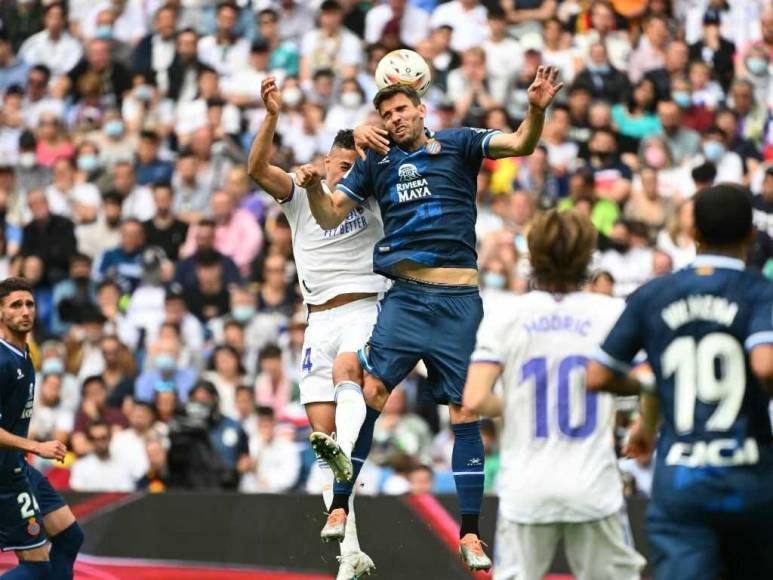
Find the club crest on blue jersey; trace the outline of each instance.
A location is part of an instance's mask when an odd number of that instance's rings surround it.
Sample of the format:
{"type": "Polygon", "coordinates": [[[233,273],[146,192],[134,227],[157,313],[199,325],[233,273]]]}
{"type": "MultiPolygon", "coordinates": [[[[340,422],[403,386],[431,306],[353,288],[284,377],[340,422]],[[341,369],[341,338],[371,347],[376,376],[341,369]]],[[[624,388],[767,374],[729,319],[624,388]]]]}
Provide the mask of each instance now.
{"type": "Polygon", "coordinates": [[[430,139],[426,144],[425,149],[429,155],[436,155],[440,153],[441,149],[441,145],[438,141],[434,139],[430,139]]]}

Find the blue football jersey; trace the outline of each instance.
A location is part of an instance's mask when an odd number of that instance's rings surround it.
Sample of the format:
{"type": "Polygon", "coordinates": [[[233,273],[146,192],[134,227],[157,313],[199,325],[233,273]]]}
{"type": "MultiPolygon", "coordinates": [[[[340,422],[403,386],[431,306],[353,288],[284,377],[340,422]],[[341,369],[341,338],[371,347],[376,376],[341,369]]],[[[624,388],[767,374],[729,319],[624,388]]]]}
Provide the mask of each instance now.
{"type": "Polygon", "coordinates": [[[430,139],[426,145],[413,152],[407,152],[393,144],[386,156],[368,150],[366,160],[359,159],[337,188],[359,203],[374,195],[380,207],[385,233],[384,237],[374,248],[374,272],[394,278],[394,266],[401,261],[409,261],[432,267],[477,268],[475,224],[476,220],[476,179],[483,158],[487,157],[490,140],[498,131],[469,128],[458,128],[426,133],[430,139]]]}
{"type": "Polygon", "coordinates": [[[744,269],[743,261],[725,257],[702,255],[689,267],[646,284],[631,296],[625,310],[598,352],[597,361],[623,373],[640,350],[645,350],[656,379],[655,393],[659,400],[663,421],[657,446],[653,499],[674,509],[684,511],[698,507],[714,511],[740,511],[752,509],[756,503],[770,502],[773,497],[773,451],[771,445],[771,421],[768,414],[769,396],[751,370],[748,351],[761,344],[773,344],[773,284],[758,273],[744,269]]]}
{"type": "MultiPolygon", "coordinates": [[[[0,339],[0,428],[20,437],[27,437],[33,406],[35,378],[35,370],[28,351],[23,352],[6,341],[0,339]]],[[[23,452],[12,450],[0,449],[0,473],[13,473],[15,469],[24,467],[26,463],[23,452]]]]}

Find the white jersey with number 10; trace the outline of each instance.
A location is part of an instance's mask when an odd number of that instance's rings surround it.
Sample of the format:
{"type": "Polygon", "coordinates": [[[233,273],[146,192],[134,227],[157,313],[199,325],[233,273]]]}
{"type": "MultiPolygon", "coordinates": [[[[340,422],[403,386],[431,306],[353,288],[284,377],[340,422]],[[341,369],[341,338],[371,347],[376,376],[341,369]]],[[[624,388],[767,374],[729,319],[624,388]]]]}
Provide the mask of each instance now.
{"type": "Polygon", "coordinates": [[[589,393],[585,390],[585,366],[591,355],[605,337],[623,309],[624,301],[597,294],[579,293],[556,295],[544,292],[532,292],[522,296],[505,295],[485,305],[485,315],[477,336],[477,345],[471,361],[498,363],[502,368],[505,404],[501,450],[501,470],[498,476],[501,514],[510,521],[526,524],[590,521],[606,517],[618,511],[623,505],[622,487],[613,446],[614,400],[613,395],[589,393]]]}

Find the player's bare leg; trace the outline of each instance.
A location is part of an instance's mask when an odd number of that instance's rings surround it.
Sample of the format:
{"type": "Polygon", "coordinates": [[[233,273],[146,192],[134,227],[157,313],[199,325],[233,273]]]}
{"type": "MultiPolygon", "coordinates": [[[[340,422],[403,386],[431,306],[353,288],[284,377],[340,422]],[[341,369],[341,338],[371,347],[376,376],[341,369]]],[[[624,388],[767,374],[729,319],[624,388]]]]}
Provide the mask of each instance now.
{"type": "MultiPolygon", "coordinates": [[[[326,524],[321,533],[321,540],[326,541],[336,541],[341,542],[341,554],[338,558],[340,563],[337,580],[351,580],[370,573],[375,567],[371,558],[360,549],[357,533],[356,522],[354,511],[354,495],[349,496],[348,513],[340,508],[334,511],[330,509],[333,499],[333,490],[334,476],[325,462],[320,461],[319,466],[330,475],[323,487],[323,498],[326,508],[330,513],[326,524]]],[[[331,403],[310,403],[305,406],[313,431],[328,434],[333,432],[335,428],[336,410],[335,405],[331,403]]]]}
{"type": "Polygon", "coordinates": [[[351,481],[354,471],[351,459],[352,450],[366,416],[366,408],[362,390],[362,371],[355,352],[340,354],[334,362],[333,375],[335,386],[335,440],[329,434],[316,429],[310,436],[310,442],[317,455],[328,464],[339,481],[351,481]]]}
{"type": "Polygon", "coordinates": [[[478,528],[478,523],[484,484],[484,452],[480,433],[479,416],[460,405],[450,403],[449,408],[451,423],[455,438],[452,460],[454,476],[460,506],[461,518],[459,555],[462,561],[472,570],[489,570],[493,564],[484,551],[478,528]]]}
{"type": "Polygon", "coordinates": [[[49,560],[49,546],[45,544],[42,546],[26,550],[19,550],[15,552],[19,562],[18,566],[9,570],[0,576],[0,579],[7,580],[45,580],[49,578],[51,573],[51,564],[49,560]]]}

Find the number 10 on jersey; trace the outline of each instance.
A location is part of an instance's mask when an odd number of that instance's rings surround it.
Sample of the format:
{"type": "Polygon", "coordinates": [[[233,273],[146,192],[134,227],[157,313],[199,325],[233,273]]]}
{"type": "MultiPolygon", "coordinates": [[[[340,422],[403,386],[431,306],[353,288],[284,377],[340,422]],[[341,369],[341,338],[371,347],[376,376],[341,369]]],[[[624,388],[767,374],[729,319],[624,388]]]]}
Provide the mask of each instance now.
{"type": "Polygon", "coordinates": [[[535,397],[534,422],[536,439],[547,439],[555,424],[561,434],[572,439],[584,439],[593,433],[597,424],[597,394],[585,391],[585,368],[588,358],[580,355],[573,355],[561,359],[554,375],[548,372],[548,361],[546,357],[532,358],[521,367],[521,382],[533,381],[535,397]],[[584,405],[584,413],[581,419],[572,416],[572,409],[577,409],[577,405],[584,405]]]}

